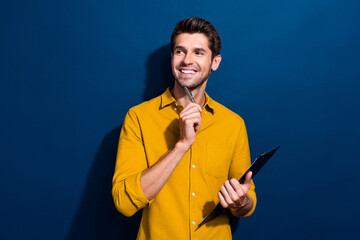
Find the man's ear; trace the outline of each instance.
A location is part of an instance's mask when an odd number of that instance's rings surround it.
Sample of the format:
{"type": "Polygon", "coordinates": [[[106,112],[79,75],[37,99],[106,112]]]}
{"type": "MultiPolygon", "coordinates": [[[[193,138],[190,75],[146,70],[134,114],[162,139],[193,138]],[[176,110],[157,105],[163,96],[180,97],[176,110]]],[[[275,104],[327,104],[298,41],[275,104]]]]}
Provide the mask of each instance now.
{"type": "Polygon", "coordinates": [[[211,71],[212,69],[212,71],[216,71],[220,64],[222,57],[221,59],[221,55],[218,55],[214,57],[212,61],[211,71]]]}

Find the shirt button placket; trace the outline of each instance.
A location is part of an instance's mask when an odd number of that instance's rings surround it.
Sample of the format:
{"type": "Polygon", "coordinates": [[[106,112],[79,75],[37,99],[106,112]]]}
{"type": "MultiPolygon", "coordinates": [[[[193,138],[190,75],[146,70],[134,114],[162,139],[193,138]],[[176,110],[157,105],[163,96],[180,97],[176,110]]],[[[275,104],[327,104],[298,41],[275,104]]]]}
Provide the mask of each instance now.
{"type": "Polygon", "coordinates": [[[196,169],[197,147],[197,142],[195,141],[191,148],[190,161],[190,190],[189,188],[190,196],[190,221],[191,239],[195,239],[194,237],[197,221],[196,223],[198,206],[197,195],[197,173],[196,169]]]}

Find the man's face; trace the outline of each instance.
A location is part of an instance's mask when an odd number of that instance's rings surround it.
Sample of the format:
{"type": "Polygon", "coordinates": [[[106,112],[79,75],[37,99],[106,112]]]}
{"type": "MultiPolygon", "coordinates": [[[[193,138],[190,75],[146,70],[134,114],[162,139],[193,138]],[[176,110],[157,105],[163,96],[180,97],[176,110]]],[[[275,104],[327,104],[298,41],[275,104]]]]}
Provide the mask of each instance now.
{"type": "Polygon", "coordinates": [[[177,36],[175,40],[174,52],[172,54],[172,59],[171,64],[174,77],[178,85],[182,87],[187,87],[190,89],[194,89],[200,86],[207,81],[212,70],[216,70],[220,63],[221,59],[220,55],[214,57],[212,61],[212,53],[209,48],[209,44],[208,39],[206,35],[201,33],[196,33],[192,34],[186,33],[182,33],[177,36]]]}

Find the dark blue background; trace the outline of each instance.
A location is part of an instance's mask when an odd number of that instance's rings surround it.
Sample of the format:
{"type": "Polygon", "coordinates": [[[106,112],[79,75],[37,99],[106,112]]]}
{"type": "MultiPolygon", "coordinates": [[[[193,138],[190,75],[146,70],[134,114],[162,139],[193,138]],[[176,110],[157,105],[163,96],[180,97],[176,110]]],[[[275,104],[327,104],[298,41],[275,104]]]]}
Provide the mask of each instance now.
{"type": "Polygon", "coordinates": [[[134,239],[137,233],[139,214],[132,218],[126,218],[117,213],[113,205],[110,192],[118,137],[123,118],[129,108],[161,93],[173,82],[169,69],[169,42],[171,33],[177,20],[196,15],[207,19],[215,25],[222,37],[223,45],[221,67],[210,77],[207,92],[214,98],[242,116],[247,124],[252,158],[280,143],[281,149],[255,179],[258,197],[258,206],[251,218],[241,219],[234,235],[234,239],[344,239],[359,233],[360,159],[358,153],[360,145],[360,101],[358,93],[360,89],[360,1],[334,1],[336,0],[228,1],[59,1],[2,1],[0,8],[0,191],[0,239],[134,239]]]}

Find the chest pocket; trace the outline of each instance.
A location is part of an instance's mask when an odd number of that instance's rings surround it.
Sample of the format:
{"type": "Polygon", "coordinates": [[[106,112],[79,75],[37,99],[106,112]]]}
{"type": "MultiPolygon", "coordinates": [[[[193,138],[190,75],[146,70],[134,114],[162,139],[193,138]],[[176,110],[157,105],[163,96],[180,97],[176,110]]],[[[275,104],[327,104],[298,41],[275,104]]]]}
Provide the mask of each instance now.
{"type": "Polygon", "coordinates": [[[206,172],[214,177],[219,178],[226,180],[228,178],[228,174],[231,160],[231,144],[226,142],[207,142],[206,146],[207,150],[206,165],[206,172]]]}

